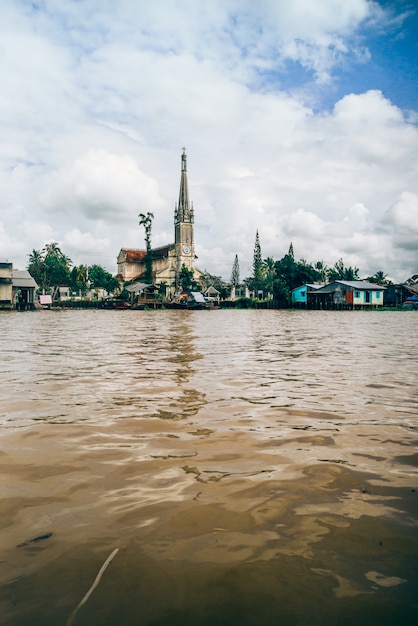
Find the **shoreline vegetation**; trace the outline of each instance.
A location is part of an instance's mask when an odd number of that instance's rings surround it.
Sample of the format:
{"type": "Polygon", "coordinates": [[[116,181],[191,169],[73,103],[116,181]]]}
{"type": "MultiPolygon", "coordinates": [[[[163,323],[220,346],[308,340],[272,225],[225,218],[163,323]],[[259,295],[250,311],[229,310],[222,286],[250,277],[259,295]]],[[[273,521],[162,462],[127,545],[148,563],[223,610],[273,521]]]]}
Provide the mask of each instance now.
{"type": "MultiPolygon", "coordinates": [[[[304,306],[284,306],[273,300],[259,300],[248,298],[241,298],[234,301],[221,301],[215,310],[224,309],[236,309],[241,310],[245,309],[276,310],[297,310],[312,311],[316,310],[329,311],[335,311],[339,310],[344,311],[361,310],[385,312],[386,311],[408,311],[412,309],[402,305],[386,306],[371,306],[359,308],[336,307],[325,309],[311,309],[304,306]]],[[[68,300],[64,301],[58,301],[46,306],[38,306],[33,310],[57,310],[70,309],[74,310],[87,309],[110,310],[108,311],[123,310],[145,311],[164,310],[170,310],[170,307],[166,306],[162,302],[158,307],[150,306],[146,306],[139,308],[134,306],[110,307],[106,305],[106,300],[68,300]]]]}
{"type": "MultiPolygon", "coordinates": [[[[179,289],[187,293],[200,292],[206,299],[209,308],[337,310],[361,310],[365,309],[402,310],[416,307],[402,306],[408,294],[404,292],[412,279],[415,285],[417,274],[407,281],[395,285],[382,270],[371,276],[360,278],[358,267],[347,266],[341,258],[330,268],[322,260],[312,264],[304,259],[296,260],[291,242],[287,253],[279,260],[269,257],[263,260],[259,235],[257,230],[253,258],[252,276],[240,280],[238,255],[235,255],[230,281],[226,281],[205,271],[199,275],[199,282],[195,280],[193,269],[182,266],[174,285],[153,281],[152,267],[147,268],[146,275],[139,275],[128,280],[121,274],[113,276],[101,266],[74,265],[54,241],[41,250],[33,250],[29,256],[28,271],[37,285],[36,296],[29,299],[22,296],[22,306],[16,301],[16,309],[25,310],[39,307],[35,300],[40,294],[49,296],[50,300],[48,304],[40,298],[40,306],[45,308],[108,309],[164,309],[175,303],[179,289]],[[355,281],[369,283],[374,287],[358,285],[360,290],[368,289],[385,291],[392,288],[392,296],[376,301],[368,293],[364,292],[364,301],[357,296],[348,298],[329,296],[311,299],[294,294],[304,286],[308,288],[346,281],[354,283],[348,287],[353,291],[355,281]]],[[[152,251],[148,230],[146,241],[148,257],[152,251]]],[[[141,215],[150,228],[151,214],[141,215]]],[[[21,297],[19,292],[14,297],[21,297]]]]}

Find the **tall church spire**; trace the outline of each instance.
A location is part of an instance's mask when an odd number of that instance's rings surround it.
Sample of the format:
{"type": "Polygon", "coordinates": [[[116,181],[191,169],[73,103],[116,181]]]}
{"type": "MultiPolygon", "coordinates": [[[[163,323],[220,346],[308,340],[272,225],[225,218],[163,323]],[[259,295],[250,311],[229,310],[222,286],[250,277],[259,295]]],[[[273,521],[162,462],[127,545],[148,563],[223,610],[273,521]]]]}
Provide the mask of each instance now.
{"type": "Polygon", "coordinates": [[[187,170],[187,161],[186,148],[183,148],[181,159],[181,178],[178,204],[175,205],[174,217],[175,231],[176,281],[176,288],[179,284],[179,276],[183,265],[190,271],[194,271],[195,248],[194,243],[194,211],[193,206],[190,202],[189,197],[187,170]]]}
{"type": "Polygon", "coordinates": [[[186,149],[184,146],[181,161],[181,176],[179,196],[178,206],[176,207],[175,218],[175,223],[186,222],[193,222],[193,208],[190,204],[188,187],[187,168],[187,160],[186,149]]]}

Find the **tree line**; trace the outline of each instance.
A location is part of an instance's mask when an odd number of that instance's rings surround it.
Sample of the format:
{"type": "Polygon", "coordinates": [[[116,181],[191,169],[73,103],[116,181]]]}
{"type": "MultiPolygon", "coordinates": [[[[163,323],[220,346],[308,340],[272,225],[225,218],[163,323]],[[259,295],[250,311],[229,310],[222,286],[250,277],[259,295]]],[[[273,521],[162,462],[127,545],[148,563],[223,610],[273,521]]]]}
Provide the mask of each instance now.
{"type": "MultiPolygon", "coordinates": [[[[292,298],[292,290],[305,284],[332,282],[336,280],[342,280],[353,281],[360,280],[359,273],[359,268],[345,265],[341,257],[332,267],[328,267],[322,260],[312,264],[304,259],[296,260],[294,254],[293,246],[291,242],[287,253],[280,259],[276,261],[271,257],[262,258],[259,234],[257,230],[256,235],[253,258],[252,273],[251,277],[244,279],[243,283],[254,293],[262,297],[272,297],[281,306],[287,306],[291,304],[292,298]]],[[[386,285],[390,283],[383,271],[378,271],[375,275],[364,278],[364,280],[382,285],[386,285]]],[[[239,286],[239,272],[238,257],[236,256],[232,270],[231,283],[235,286],[239,286]]]]}
{"type": "Polygon", "coordinates": [[[106,269],[99,265],[95,264],[90,266],[82,264],[78,265],[74,265],[69,257],[64,254],[56,242],[51,242],[42,249],[38,250],[33,249],[29,257],[27,269],[36,281],[41,291],[49,293],[59,286],[67,286],[74,292],[78,294],[85,295],[88,290],[102,288],[110,294],[119,288],[119,283],[116,277],[112,276],[106,269]]]}
{"type": "MultiPolygon", "coordinates": [[[[235,255],[230,281],[226,282],[221,277],[215,276],[205,271],[200,277],[198,283],[195,279],[193,271],[183,265],[178,276],[179,286],[184,289],[193,289],[205,291],[211,286],[215,287],[219,292],[222,299],[226,299],[230,296],[231,288],[236,288],[243,285],[258,298],[272,298],[281,306],[289,306],[292,301],[292,290],[307,283],[326,282],[332,282],[336,280],[359,280],[359,268],[345,265],[341,257],[332,267],[328,267],[323,261],[319,261],[314,264],[308,262],[304,259],[295,260],[292,242],[288,251],[281,259],[275,261],[272,257],[262,258],[259,234],[257,229],[253,257],[252,275],[241,282],[238,255],[235,255]]],[[[145,282],[152,282],[152,255],[151,236],[153,213],[139,214],[139,225],[144,227],[145,233],[146,254],[145,259],[145,282]]],[[[384,272],[379,271],[373,276],[369,276],[365,280],[384,285],[389,283],[384,272]]],[[[165,285],[160,285],[160,293],[164,293],[165,285]]]]}
{"type": "MultiPolygon", "coordinates": [[[[252,275],[241,280],[238,255],[235,255],[230,281],[226,281],[205,271],[196,282],[193,271],[184,266],[181,268],[178,279],[180,288],[206,291],[211,285],[219,291],[221,299],[228,299],[232,288],[244,286],[258,299],[273,298],[280,307],[290,306],[292,300],[292,290],[307,283],[330,282],[337,280],[359,280],[359,268],[350,266],[346,266],[341,258],[332,267],[328,267],[322,260],[312,264],[304,259],[296,260],[291,242],[287,253],[279,260],[269,257],[263,259],[258,230],[255,240],[252,268],[252,275]]],[[[121,285],[118,279],[97,263],[90,266],[84,264],[74,265],[69,257],[64,254],[56,242],[52,242],[40,250],[32,250],[27,268],[42,290],[49,293],[59,286],[66,285],[75,293],[83,295],[90,289],[102,289],[109,293],[120,292],[121,285]]],[[[140,213],[139,225],[144,227],[146,249],[144,282],[153,283],[151,235],[153,213],[144,214],[140,213]]],[[[374,275],[364,279],[384,286],[390,283],[383,271],[379,271],[374,275]]],[[[164,296],[167,286],[163,283],[159,288],[159,293],[164,296]]]]}

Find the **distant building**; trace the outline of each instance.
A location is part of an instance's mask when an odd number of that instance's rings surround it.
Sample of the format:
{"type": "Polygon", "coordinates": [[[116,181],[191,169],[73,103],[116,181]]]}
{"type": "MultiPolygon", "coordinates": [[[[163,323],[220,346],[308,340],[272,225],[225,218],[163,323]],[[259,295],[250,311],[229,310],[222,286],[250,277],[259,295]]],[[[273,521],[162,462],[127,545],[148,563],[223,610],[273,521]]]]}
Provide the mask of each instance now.
{"type": "Polygon", "coordinates": [[[404,284],[388,284],[384,293],[384,306],[393,307],[401,306],[406,299],[411,295],[411,290],[404,284]]]}
{"type": "Polygon", "coordinates": [[[307,296],[308,290],[312,291],[320,288],[325,285],[322,283],[311,283],[309,284],[305,284],[299,287],[292,290],[292,304],[298,307],[302,307],[306,308],[307,304],[307,296]]]}
{"type": "Polygon", "coordinates": [[[27,270],[13,270],[13,276],[12,280],[13,290],[13,297],[16,309],[21,310],[32,310],[35,308],[36,300],[36,291],[38,286],[35,280],[27,270]]]}
{"type": "Polygon", "coordinates": [[[54,291],[54,299],[61,301],[61,302],[70,300],[72,298],[71,291],[69,286],[63,285],[65,286],[58,286],[54,291]]]}
{"type": "Polygon", "coordinates": [[[0,309],[4,309],[9,310],[13,309],[24,310],[34,310],[36,302],[36,291],[38,286],[36,282],[27,270],[21,270],[13,269],[13,264],[9,262],[0,262],[0,309]]]}
{"type": "Polygon", "coordinates": [[[205,292],[204,294],[206,298],[210,301],[215,302],[219,305],[220,299],[220,292],[213,286],[209,286],[209,287],[205,292]]]}
{"type": "Polygon", "coordinates": [[[308,289],[307,294],[307,307],[313,309],[352,309],[369,308],[383,306],[384,299],[383,294],[387,287],[365,281],[350,281],[338,280],[325,285],[317,289],[308,289]]]}
{"type": "Polygon", "coordinates": [[[12,309],[14,305],[13,300],[13,289],[12,284],[13,268],[13,264],[8,262],[0,262],[0,309],[12,309]]]}
{"type": "MultiPolygon", "coordinates": [[[[181,178],[178,204],[175,205],[174,218],[174,243],[161,247],[152,249],[153,269],[153,281],[155,285],[166,283],[169,293],[174,293],[179,287],[179,276],[183,266],[194,272],[194,279],[198,280],[202,273],[195,266],[194,217],[194,210],[189,198],[187,171],[187,155],[184,147],[181,159],[181,178]]],[[[131,281],[142,281],[145,276],[145,262],[146,250],[122,248],[119,253],[117,260],[118,274],[124,282],[131,281]]]]}
{"type": "Polygon", "coordinates": [[[242,285],[232,286],[230,294],[230,300],[233,301],[243,298],[250,298],[250,291],[247,285],[243,284],[242,285]]]}

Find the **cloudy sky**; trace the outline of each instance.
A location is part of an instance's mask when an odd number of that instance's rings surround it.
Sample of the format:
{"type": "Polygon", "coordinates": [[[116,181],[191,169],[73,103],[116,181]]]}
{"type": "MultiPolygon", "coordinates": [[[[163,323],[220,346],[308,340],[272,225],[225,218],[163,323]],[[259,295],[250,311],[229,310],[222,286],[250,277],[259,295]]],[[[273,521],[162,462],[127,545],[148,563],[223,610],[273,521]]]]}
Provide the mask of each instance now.
{"type": "Polygon", "coordinates": [[[190,197],[194,203],[197,266],[229,280],[235,255],[239,258],[241,278],[251,274],[255,234],[259,231],[263,257],[282,258],[292,241],[296,258],[333,265],[341,256],[346,264],[359,267],[362,277],[381,270],[398,281],[418,272],[418,21],[416,0],[98,0],[1,0],[0,31],[0,258],[25,269],[29,252],[55,240],[74,263],[99,264],[116,274],[116,257],[121,247],[144,248],[144,231],[138,224],[138,212],[154,212],[152,245],[172,243],[174,206],[178,198],[182,147],[187,146],[190,197]]]}

